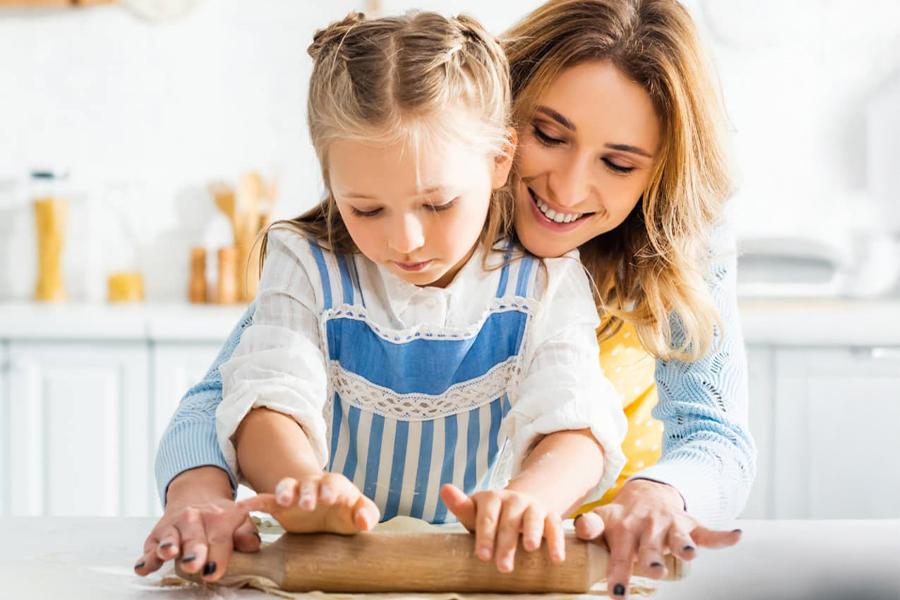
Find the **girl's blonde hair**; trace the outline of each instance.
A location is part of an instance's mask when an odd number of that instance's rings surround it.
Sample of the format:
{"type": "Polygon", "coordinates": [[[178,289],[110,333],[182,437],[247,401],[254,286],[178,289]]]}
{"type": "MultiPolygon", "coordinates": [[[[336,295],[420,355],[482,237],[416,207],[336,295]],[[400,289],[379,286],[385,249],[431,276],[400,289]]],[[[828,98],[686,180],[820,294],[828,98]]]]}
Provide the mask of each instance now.
{"type": "MultiPolygon", "coordinates": [[[[414,157],[426,145],[448,140],[462,141],[477,150],[496,155],[511,151],[509,133],[511,107],[508,64],[499,42],[473,18],[462,16],[448,18],[432,12],[411,12],[406,15],[369,19],[357,11],[317,32],[307,51],[314,60],[308,99],[308,126],[325,182],[326,198],[315,207],[297,218],[272,224],[291,227],[337,253],[358,252],[342,220],[329,187],[328,154],[331,141],[353,139],[386,144],[401,142],[408,144],[414,157]]],[[[512,201],[506,188],[493,193],[480,241],[487,251],[499,240],[510,235],[512,201]]],[[[262,241],[261,263],[265,257],[266,237],[262,241]]]]}
{"type": "Polygon", "coordinates": [[[505,34],[505,49],[510,62],[514,120],[519,127],[531,121],[537,100],[564,70],[589,61],[609,61],[648,92],[661,125],[661,142],[651,177],[636,208],[619,227],[580,246],[581,259],[595,281],[595,299],[600,309],[611,315],[600,330],[601,337],[611,336],[625,320],[633,323],[644,347],[658,357],[692,360],[702,356],[710,347],[719,318],[704,278],[709,247],[709,232],[719,219],[730,188],[728,166],[720,135],[723,119],[718,95],[709,75],[693,23],[687,11],[676,0],[552,0],[534,11],[505,34]],[[672,340],[672,319],[679,322],[686,336],[672,340]]]}

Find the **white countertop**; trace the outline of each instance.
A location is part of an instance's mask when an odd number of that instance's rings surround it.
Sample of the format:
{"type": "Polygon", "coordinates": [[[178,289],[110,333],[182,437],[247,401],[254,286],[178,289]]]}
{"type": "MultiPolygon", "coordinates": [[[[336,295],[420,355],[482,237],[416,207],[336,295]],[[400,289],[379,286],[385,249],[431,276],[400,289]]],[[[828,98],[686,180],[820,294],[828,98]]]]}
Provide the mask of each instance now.
{"type": "MultiPolygon", "coordinates": [[[[24,302],[0,303],[0,339],[88,341],[93,340],[121,341],[132,340],[223,342],[245,309],[244,305],[193,305],[185,303],[151,303],[118,305],[69,303],[56,305],[24,302]]],[[[740,308],[745,339],[751,345],[775,345],[900,346],[900,299],[890,300],[790,299],[786,300],[741,300],[740,308]]]]}
{"type": "MultiPolygon", "coordinates": [[[[727,599],[830,600],[839,599],[884,600],[900,598],[900,520],[880,521],[751,521],[737,522],[745,531],[742,541],[732,549],[701,551],[685,580],[662,584],[655,597],[664,600],[706,600],[727,599]]],[[[219,593],[192,588],[163,590],[158,587],[159,575],[139,579],[132,571],[145,537],[154,523],[154,519],[98,518],[4,518],[0,520],[0,598],[65,598],[69,600],[104,598],[272,598],[253,591],[219,593]]]]}

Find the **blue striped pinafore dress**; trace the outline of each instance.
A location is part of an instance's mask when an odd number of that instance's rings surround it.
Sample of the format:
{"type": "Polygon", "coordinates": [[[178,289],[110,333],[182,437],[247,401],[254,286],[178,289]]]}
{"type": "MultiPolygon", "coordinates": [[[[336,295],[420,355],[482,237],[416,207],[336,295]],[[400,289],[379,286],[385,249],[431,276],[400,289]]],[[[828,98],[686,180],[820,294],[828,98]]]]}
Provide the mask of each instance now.
{"type": "Polygon", "coordinates": [[[511,408],[509,396],[522,372],[523,351],[534,308],[531,301],[536,259],[527,255],[514,261],[506,260],[498,271],[496,296],[480,321],[462,330],[419,326],[401,331],[387,329],[369,320],[352,256],[334,255],[311,243],[323,291],[323,308],[318,321],[328,373],[330,401],[325,404],[329,452],[327,470],[343,474],[379,506],[383,521],[402,514],[441,524],[455,519],[438,496],[440,485],[451,482],[469,494],[488,485],[502,447],[501,423],[511,408]]]}

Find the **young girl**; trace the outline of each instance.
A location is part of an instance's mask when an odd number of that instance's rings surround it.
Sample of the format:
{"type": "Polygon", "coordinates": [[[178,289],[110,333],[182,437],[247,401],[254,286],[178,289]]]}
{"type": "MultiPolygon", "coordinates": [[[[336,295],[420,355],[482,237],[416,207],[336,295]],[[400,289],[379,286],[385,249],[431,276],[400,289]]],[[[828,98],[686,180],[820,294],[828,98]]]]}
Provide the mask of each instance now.
{"type": "Polygon", "coordinates": [[[588,279],[575,253],[541,262],[507,241],[510,200],[502,191],[511,167],[515,133],[509,126],[509,86],[506,60],[499,44],[472,19],[419,13],[370,21],[356,14],[319,32],[309,50],[315,61],[310,87],[307,118],[327,189],[327,199],[303,216],[277,224],[269,231],[254,317],[230,359],[221,368],[225,396],[217,410],[217,435],[229,467],[260,494],[243,506],[270,511],[288,530],[350,533],[370,529],[378,520],[406,514],[440,524],[455,516],[476,534],[476,555],[496,560],[498,569],[510,572],[520,533],[527,551],[538,548],[545,537],[553,560],[565,558],[559,515],[600,494],[613,483],[625,460],[619,447],[626,428],[620,400],[598,366],[596,332],[599,322],[588,279]],[[501,490],[496,485],[498,457],[508,445],[513,477],[501,490]]]}

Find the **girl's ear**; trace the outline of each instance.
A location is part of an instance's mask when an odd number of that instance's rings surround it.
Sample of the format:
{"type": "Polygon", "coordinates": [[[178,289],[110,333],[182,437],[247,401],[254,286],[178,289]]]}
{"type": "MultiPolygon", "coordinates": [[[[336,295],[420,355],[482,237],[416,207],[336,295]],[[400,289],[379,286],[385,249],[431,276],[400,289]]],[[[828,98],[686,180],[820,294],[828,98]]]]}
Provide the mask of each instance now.
{"type": "Polygon", "coordinates": [[[507,140],[500,153],[494,157],[494,166],[492,176],[492,189],[496,190],[502,187],[506,184],[514,159],[518,138],[516,128],[507,128],[508,135],[507,140]]]}

